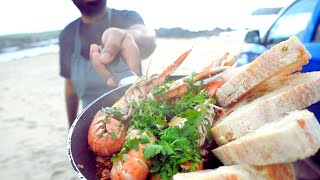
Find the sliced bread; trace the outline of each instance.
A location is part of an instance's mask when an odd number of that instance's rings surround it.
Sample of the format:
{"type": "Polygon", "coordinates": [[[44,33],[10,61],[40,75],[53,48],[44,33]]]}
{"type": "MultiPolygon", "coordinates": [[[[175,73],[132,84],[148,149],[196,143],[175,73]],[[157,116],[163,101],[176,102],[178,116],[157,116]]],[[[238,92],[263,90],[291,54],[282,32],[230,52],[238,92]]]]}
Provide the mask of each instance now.
{"type": "Polygon", "coordinates": [[[263,165],[294,162],[298,160],[304,159],[313,155],[319,150],[320,144],[320,126],[314,114],[307,110],[303,110],[299,111],[295,111],[291,112],[282,119],[265,124],[258,129],[242,137],[217,148],[212,151],[217,158],[225,165],[229,165],[243,163],[253,165],[263,165]]]}
{"type": "Polygon", "coordinates": [[[245,68],[245,69],[236,76],[233,77],[221,86],[218,90],[216,96],[217,100],[221,106],[225,107],[236,101],[243,95],[250,90],[254,88],[265,81],[279,74],[289,74],[293,72],[301,70],[301,67],[305,64],[307,64],[311,56],[308,51],[297,37],[293,36],[287,40],[280,43],[276,45],[267,51],[262,54],[245,68]]]}
{"type": "Polygon", "coordinates": [[[309,106],[319,101],[320,101],[320,72],[312,72],[308,73],[300,73],[288,76],[278,76],[278,80],[282,85],[279,87],[272,87],[276,83],[274,78],[270,83],[270,86],[273,90],[245,104],[243,104],[226,116],[220,118],[214,125],[211,130],[211,133],[217,144],[222,145],[241,137],[246,134],[258,128],[264,124],[281,118],[287,113],[291,111],[304,109],[309,106]]]}

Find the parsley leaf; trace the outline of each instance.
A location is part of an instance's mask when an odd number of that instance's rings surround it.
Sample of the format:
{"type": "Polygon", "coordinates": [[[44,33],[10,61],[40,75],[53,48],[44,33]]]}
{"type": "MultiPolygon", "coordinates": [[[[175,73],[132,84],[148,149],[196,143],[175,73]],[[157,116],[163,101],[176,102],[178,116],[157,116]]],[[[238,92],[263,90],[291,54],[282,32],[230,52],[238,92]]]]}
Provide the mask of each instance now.
{"type": "Polygon", "coordinates": [[[165,141],[163,142],[161,142],[163,149],[162,148],[162,153],[165,155],[169,155],[174,154],[174,152],[171,146],[165,141]]]}
{"type": "Polygon", "coordinates": [[[127,141],[126,145],[128,146],[124,147],[128,149],[133,149],[137,151],[138,149],[139,151],[139,140],[136,138],[134,138],[132,139],[128,141],[127,141]]]}
{"type": "Polygon", "coordinates": [[[113,140],[116,140],[118,138],[115,132],[112,130],[110,134],[113,140]]]}
{"type": "MultiPolygon", "coordinates": [[[[193,74],[183,80],[187,83],[187,93],[183,96],[179,97],[179,103],[172,104],[165,100],[158,102],[150,98],[147,99],[135,105],[137,108],[136,112],[129,121],[130,125],[128,132],[133,129],[137,129],[147,133],[147,135],[140,134],[139,138],[127,140],[118,156],[119,157],[129,152],[130,149],[138,150],[141,143],[146,145],[143,150],[143,156],[152,161],[148,165],[150,169],[149,171],[164,179],[171,179],[173,175],[179,172],[190,171],[194,171],[201,160],[201,156],[198,147],[198,143],[199,133],[197,128],[202,123],[206,122],[208,119],[205,113],[209,106],[204,104],[209,98],[206,92],[201,90],[203,86],[203,81],[199,86],[195,86],[193,78],[196,74],[193,74]],[[185,120],[183,128],[176,126],[169,126],[170,120],[175,117],[178,117],[185,120]],[[155,142],[150,142],[149,134],[156,137],[155,142]],[[182,166],[188,164],[188,169],[183,169],[182,166]],[[163,130],[158,129],[159,126],[163,127],[163,130]]],[[[167,83],[162,86],[155,88],[153,92],[155,94],[160,94],[170,88],[170,83],[167,83]]],[[[215,99],[210,102],[215,104],[215,99]]]]}
{"type": "Polygon", "coordinates": [[[117,107],[114,108],[110,107],[102,107],[102,111],[108,114],[109,115],[115,114],[113,115],[117,116],[121,116],[124,112],[121,108],[117,107]]]}
{"type": "Polygon", "coordinates": [[[139,137],[140,142],[144,144],[149,143],[150,143],[150,141],[148,137],[149,136],[143,135],[139,137]]]}
{"type": "Polygon", "coordinates": [[[188,136],[188,135],[193,133],[197,128],[200,124],[203,118],[204,118],[204,114],[195,110],[196,109],[188,109],[188,110],[180,114],[180,116],[188,119],[188,120],[185,125],[180,134],[182,136],[188,136]]]}
{"type": "Polygon", "coordinates": [[[155,156],[161,152],[163,148],[161,145],[151,144],[150,143],[148,144],[147,145],[144,150],[144,157],[148,159],[149,159],[155,156]]]}

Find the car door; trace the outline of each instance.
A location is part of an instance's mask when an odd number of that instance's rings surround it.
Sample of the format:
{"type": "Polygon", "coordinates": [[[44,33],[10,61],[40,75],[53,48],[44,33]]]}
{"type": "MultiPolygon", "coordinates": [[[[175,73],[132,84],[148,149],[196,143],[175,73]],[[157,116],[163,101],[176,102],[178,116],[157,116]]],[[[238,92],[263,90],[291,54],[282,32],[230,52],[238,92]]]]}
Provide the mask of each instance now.
{"type": "MultiPolygon", "coordinates": [[[[304,44],[305,46],[309,51],[312,56],[311,60],[309,60],[309,63],[303,67],[302,72],[319,71],[320,71],[320,1],[319,1],[314,11],[313,16],[310,21],[309,25],[306,30],[305,41],[306,41],[304,44]]],[[[320,123],[320,102],[317,103],[312,105],[307,109],[314,113],[320,123]]]]}
{"type": "MultiPolygon", "coordinates": [[[[297,36],[302,42],[309,51],[312,56],[312,58],[307,65],[303,66],[302,72],[316,71],[320,71],[320,29],[319,25],[320,7],[320,2],[317,0],[297,0],[285,10],[273,24],[262,41],[262,43],[265,47],[269,48],[282,41],[287,40],[291,36],[297,36]]],[[[317,103],[307,108],[314,113],[320,123],[320,102],[317,103]]]]}
{"type": "Polygon", "coordinates": [[[307,28],[305,31],[304,44],[307,49],[308,49],[312,56],[312,58],[306,66],[305,65],[302,71],[305,72],[316,71],[320,71],[320,1],[318,1],[316,6],[313,12],[313,15],[307,28]]]}

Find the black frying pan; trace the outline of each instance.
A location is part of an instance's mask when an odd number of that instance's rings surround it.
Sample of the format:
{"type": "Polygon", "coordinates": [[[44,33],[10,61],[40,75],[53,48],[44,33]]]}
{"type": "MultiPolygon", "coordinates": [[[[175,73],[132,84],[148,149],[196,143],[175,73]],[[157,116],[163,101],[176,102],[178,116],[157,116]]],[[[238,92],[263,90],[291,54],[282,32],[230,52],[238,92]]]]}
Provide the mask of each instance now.
{"type": "MultiPolygon", "coordinates": [[[[68,158],[72,167],[74,171],[80,179],[87,179],[92,180],[96,178],[96,173],[97,173],[95,157],[93,153],[89,149],[88,141],[87,136],[89,127],[94,116],[102,107],[111,107],[116,101],[120,99],[125,92],[131,85],[127,85],[113,90],[103,95],[94,101],[84,109],[81,113],[76,119],[72,125],[69,131],[67,141],[67,148],[68,158]],[[84,168],[78,168],[82,166],[84,168]]],[[[213,161],[208,163],[207,164],[207,168],[213,168],[217,167],[222,164],[213,157],[213,161]]],[[[178,79],[184,76],[172,76],[171,79],[178,79]]],[[[210,156],[212,153],[209,153],[210,156]]]]}
{"type": "Polygon", "coordinates": [[[113,90],[103,95],[86,107],[76,119],[72,125],[69,131],[67,142],[67,151],[69,160],[72,167],[74,171],[80,179],[95,179],[97,171],[95,157],[93,153],[89,150],[88,139],[88,130],[92,120],[97,111],[101,110],[102,107],[110,107],[119,99],[120,99],[125,92],[131,85],[127,85],[113,90]],[[83,169],[78,167],[83,166],[83,169]]]}

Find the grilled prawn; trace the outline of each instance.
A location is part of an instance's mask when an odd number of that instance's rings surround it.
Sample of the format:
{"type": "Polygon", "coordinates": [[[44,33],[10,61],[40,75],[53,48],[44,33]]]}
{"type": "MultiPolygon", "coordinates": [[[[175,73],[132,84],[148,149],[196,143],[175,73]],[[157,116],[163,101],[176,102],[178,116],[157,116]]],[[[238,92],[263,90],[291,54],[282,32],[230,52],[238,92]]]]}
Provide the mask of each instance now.
{"type": "MultiPolygon", "coordinates": [[[[146,144],[139,143],[139,147],[138,150],[132,149],[130,149],[128,153],[124,154],[117,158],[113,165],[111,172],[111,179],[116,180],[130,179],[131,180],[141,180],[146,179],[149,173],[149,166],[151,162],[150,160],[145,158],[143,155],[144,148],[146,147],[146,144]]],[[[140,134],[140,130],[135,129],[130,131],[129,136],[129,140],[131,139],[138,138],[143,135],[144,136],[148,138],[151,143],[155,141],[155,137],[148,135],[144,132],[140,134]]]]}
{"type": "Polygon", "coordinates": [[[89,128],[88,135],[88,143],[91,149],[97,154],[101,156],[111,156],[116,153],[120,151],[125,141],[126,131],[126,129],[122,123],[113,118],[109,117],[107,113],[102,110],[101,110],[96,113],[96,114],[89,128]]]}

